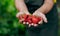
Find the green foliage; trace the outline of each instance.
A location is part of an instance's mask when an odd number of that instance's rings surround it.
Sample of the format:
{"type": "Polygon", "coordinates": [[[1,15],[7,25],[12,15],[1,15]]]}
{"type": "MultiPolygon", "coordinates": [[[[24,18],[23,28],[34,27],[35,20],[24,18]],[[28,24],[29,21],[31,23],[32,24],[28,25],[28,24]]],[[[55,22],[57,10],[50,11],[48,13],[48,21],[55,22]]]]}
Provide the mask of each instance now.
{"type": "Polygon", "coordinates": [[[18,19],[16,18],[16,16],[15,16],[18,11],[15,6],[14,2],[15,3],[14,0],[0,0],[0,33],[1,35],[0,36],[19,36],[18,32],[19,33],[19,31],[22,31],[22,32],[20,32],[21,33],[23,34],[25,29],[24,25],[21,24],[18,22],[18,19]],[[22,32],[23,32],[23,33],[22,32]]]}

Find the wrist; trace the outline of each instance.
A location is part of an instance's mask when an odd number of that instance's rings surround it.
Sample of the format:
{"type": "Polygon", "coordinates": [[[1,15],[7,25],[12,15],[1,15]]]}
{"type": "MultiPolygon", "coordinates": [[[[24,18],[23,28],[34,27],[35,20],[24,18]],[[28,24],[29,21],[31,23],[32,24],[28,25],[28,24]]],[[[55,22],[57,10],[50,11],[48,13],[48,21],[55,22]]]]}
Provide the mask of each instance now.
{"type": "Polygon", "coordinates": [[[20,12],[28,12],[28,10],[20,10],[20,12]]]}
{"type": "Polygon", "coordinates": [[[35,10],[35,13],[42,14],[46,15],[42,12],[37,10],[36,12],[35,10]]]}
{"type": "Polygon", "coordinates": [[[42,16],[45,16],[45,14],[39,11],[35,11],[35,13],[34,14],[42,16]]]}
{"type": "Polygon", "coordinates": [[[47,14],[45,13],[44,12],[40,10],[36,10],[35,12],[39,13],[39,12],[43,14],[47,14]]]}
{"type": "Polygon", "coordinates": [[[29,14],[29,11],[19,11],[24,13],[26,14],[29,14]]]}

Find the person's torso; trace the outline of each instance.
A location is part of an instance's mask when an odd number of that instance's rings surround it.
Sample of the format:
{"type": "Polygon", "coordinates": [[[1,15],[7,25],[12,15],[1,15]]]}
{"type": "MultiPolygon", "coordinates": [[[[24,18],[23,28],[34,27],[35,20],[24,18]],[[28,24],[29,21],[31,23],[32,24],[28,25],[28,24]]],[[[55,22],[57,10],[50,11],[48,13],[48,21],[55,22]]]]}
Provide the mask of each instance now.
{"type": "MultiPolygon", "coordinates": [[[[39,6],[43,4],[44,2],[44,0],[25,0],[25,3],[27,3],[31,5],[39,5],[39,6]]],[[[54,0],[54,3],[56,3],[56,0],[54,0]]]]}
{"type": "Polygon", "coordinates": [[[39,5],[40,6],[43,2],[43,0],[25,0],[25,3],[32,5],[39,5]]]}

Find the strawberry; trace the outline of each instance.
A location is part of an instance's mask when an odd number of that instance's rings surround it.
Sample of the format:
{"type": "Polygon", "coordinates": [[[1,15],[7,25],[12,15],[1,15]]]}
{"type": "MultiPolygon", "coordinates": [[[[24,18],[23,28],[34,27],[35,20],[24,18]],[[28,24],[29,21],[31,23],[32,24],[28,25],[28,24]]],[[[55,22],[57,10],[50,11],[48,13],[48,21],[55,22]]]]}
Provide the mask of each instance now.
{"type": "Polygon", "coordinates": [[[28,21],[30,25],[32,22],[31,18],[32,19],[31,15],[30,14],[27,19],[27,23],[28,21]]]}
{"type": "Polygon", "coordinates": [[[27,24],[32,24],[33,25],[33,24],[38,24],[38,22],[40,22],[42,19],[41,17],[33,16],[32,15],[26,15],[26,14],[22,15],[23,18],[24,18],[24,21],[23,21],[25,23],[26,22],[27,24]],[[34,23],[32,24],[32,23],[34,23]],[[27,22],[28,22],[28,23],[27,22]]]}
{"type": "Polygon", "coordinates": [[[29,16],[25,14],[21,16],[24,18],[25,19],[29,16]]]}
{"type": "Polygon", "coordinates": [[[29,16],[25,14],[23,15],[22,16],[24,20],[24,22],[27,22],[27,17],[29,16]]]}
{"type": "Polygon", "coordinates": [[[41,17],[37,17],[37,18],[39,21],[38,22],[42,20],[42,18],[41,17]]]}
{"type": "Polygon", "coordinates": [[[32,22],[35,24],[37,24],[39,20],[38,19],[37,17],[33,16],[32,17],[32,22]]]}
{"type": "Polygon", "coordinates": [[[33,22],[30,20],[28,20],[29,24],[31,24],[33,22]]]}

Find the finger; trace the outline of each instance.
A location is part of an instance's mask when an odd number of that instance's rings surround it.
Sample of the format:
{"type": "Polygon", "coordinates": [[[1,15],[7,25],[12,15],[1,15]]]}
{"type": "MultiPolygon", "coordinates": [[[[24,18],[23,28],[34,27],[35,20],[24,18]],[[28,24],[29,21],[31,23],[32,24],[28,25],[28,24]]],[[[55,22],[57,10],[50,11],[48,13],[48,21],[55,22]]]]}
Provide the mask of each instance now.
{"type": "Polygon", "coordinates": [[[16,14],[17,19],[18,18],[23,15],[23,12],[20,12],[16,14]]]}
{"type": "Polygon", "coordinates": [[[33,26],[35,24],[32,23],[31,25],[33,26]]]}
{"type": "Polygon", "coordinates": [[[23,17],[21,15],[17,18],[19,19],[23,19],[23,17]]]}
{"type": "Polygon", "coordinates": [[[26,22],[23,22],[23,24],[26,24],[26,22]]]}
{"type": "Polygon", "coordinates": [[[31,27],[31,24],[27,25],[30,27],[31,27]]]}
{"type": "Polygon", "coordinates": [[[18,20],[19,19],[23,19],[22,15],[17,15],[18,20]]]}
{"type": "Polygon", "coordinates": [[[29,24],[29,22],[26,22],[26,24],[29,24]]]}
{"type": "Polygon", "coordinates": [[[48,22],[46,16],[43,15],[42,17],[45,23],[47,23],[48,22]]]}
{"type": "Polygon", "coordinates": [[[44,22],[42,20],[38,22],[38,24],[42,24],[44,22]]]}
{"type": "Polygon", "coordinates": [[[38,24],[42,24],[44,22],[39,21],[41,22],[38,22],[38,24]]]}
{"type": "Polygon", "coordinates": [[[20,13],[18,13],[17,12],[16,17],[19,17],[20,13]]]}
{"type": "Polygon", "coordinates": [[[39,25],[37,24],[32,25],[35,27],[39,25]]]}
{"type": "Polygon", "coordinates": [[[19,22],[23,22],[24,20],[25,19],[21,19],[20,21],[19,19],[19,22]]]}
{"type": "Polygon", "coordinates": [[[19,19],[19,23],[22,23],[21,19],[20,21],[19,19]]]}

